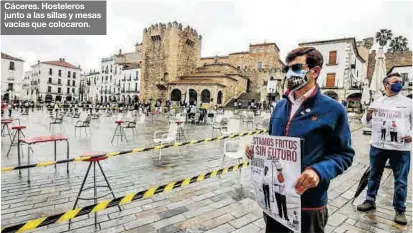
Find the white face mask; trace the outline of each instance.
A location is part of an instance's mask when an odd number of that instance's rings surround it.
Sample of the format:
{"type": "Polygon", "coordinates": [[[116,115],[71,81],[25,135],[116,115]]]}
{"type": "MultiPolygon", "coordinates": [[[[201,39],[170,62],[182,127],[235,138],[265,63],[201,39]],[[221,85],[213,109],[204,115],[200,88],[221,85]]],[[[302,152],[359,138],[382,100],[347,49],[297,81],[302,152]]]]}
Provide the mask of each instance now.
{"type": "Polygon", "coordinates": [[[290,90],[293,91],[299,90],[300,89],[306,85],[309,81],[308,77],[307,79],[307,74],[309,71],[304,70],[294,71],[291,69],[289,69],[286,75],[287,80],[287,84],[288,82],[292,82],[293,83],[290,90]]]}

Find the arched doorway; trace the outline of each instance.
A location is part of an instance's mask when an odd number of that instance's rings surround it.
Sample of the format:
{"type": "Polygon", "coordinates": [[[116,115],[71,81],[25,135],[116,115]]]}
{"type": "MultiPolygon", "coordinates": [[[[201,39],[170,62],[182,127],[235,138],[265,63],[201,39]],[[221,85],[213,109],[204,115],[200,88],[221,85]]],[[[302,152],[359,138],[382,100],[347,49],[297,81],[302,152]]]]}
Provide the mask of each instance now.
{"type": "Polygon", "coordinates": [[[347,103],[347,107],[348,111],[361,111],[362,109],[361,99],[362,97],[362,93],[354,93],[350,95],[346,98],[347,103]]]}
{"type": "Polygon", "coordinates": [[[68,102],[72,101],[72,96],[66,96],[66,101],[70,101],[68,102]]]}
{"type": "Polygon", "coordinates": [[[222,91],[219,91],[217,95],[217,104],[222,104],[222,98],[223,96],[222,91]]]}
{"type": "Polygon", "coordinates": [[[173,101],[181,101],[181,91],[178,89],[173,89],[170,96],[170,100],[173,101]]]}
{"type": "Polygon", "coordinates": [[[190,103],[192,101],[197,101],[197,93],[194,89],[190,89],[189,92],[189,99],[190,103]]]}
{"type": "Polygon", "coordinates": [[[101,96],[100,99],[100,103],[103,103],[103,96],[101,96]]]}
{"type": "Polygon", "coordinates": [[[108,101],[107,96],[104,97],[104,102],[107,103],[108,101]]]}
{"type": "Polygon", "coordinates": [[[337,102],[339,98],[338,99],[338,94],[336,92],[332,91],[327,91],[323,93],[331,98],[336,100],[337,102]]]}
{"type": "Polygon", "coordinates": [[[127,95],[127,103],[130,104],[131,103],[131,99],[130,95],[127,95]]]}
{"type": "Polygon", "coordinates": [[[45,95],[45,102],[52,102],[53,100],[53,99],[52,95],[45,95]]]}
{"type": "Polygon", "coordinates": [[[135,103],[138,102],[139,102],[139,98],[138,95],[135,95],[134,98],[135,103]]]}
{"type": "Polygon", "coordinates": [[[3,101],[8,101],[9,99],[9,93],[5,93],[3,96],[3,101]]]}
{"type": "Polygon", "coordinates": [[[121,100],[121,102],[125,103],[126,97],[125,99],[125,95],[122,95],[121,100]]]}
{"type": "Polygon", "coordinates": [[[58,95],[55,97],[55,101],[57,101],[61,102],[62,100],[62,96],[58,95]]]}
{"type": "Polygon", "coordinates": [[[210,91],[206,89],[204,89],[201,93],[201,102],[204,103],[210,103],[210,99],[211,99],[210,95],[210,91]]]}

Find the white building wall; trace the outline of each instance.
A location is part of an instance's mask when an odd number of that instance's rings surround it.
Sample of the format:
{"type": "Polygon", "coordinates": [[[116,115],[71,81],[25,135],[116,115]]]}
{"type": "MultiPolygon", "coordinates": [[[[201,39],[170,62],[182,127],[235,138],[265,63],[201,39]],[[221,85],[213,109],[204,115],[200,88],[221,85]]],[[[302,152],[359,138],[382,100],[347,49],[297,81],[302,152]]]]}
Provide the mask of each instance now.
{"type": "Polygon", "coordinates": [[[413,77],[412,66],[404,66],[402,67],[394,67],[391,72],[393,73],[394,72],[398,72],[400,74],[407,74],[408,78],[408,81],[409,79],[411,83],[413,81],[413,77]]]}
{"type": "Polygon", "coordinates": [[[340,101],[345,98],[350,94],[354,93],[354,90],[350,90],[352,84],[356,86],[357,80],[359,83],[363,83],[366,76],[367,69],[366,62],[357,57],[355,53],[355,49],[351,41],[340,41],[342,42],[319,44],[307,44],[304,46],[310,46],[316,48],[322,55],[324,60],[323,67],[318,78],[317,82],[321,88],[323,93],[328,90],[333,91],[337,93],[340,101]],[[332,88],[326,88],[327,80],[327,74],[335,72],[335,86],[332,88]],[[329,64],[329,57],[330,51],[337,51],[336,58],[336,64],[329,64]],[[351,82],[350,75],[350,70],[353,77],[353,82],[351,82]],[[355,68],[351,69],[351,64],[355,64],[355,68]]]}
{"type": "Polygon", "coordinates": [[[42,96],[42,100],[45,100],[45,95],[52,95],[54,101],[57,95],[62,96],[62,101],[64,101],[68,95],[72,93],[72,99],[76,99],[79,97],[80,75],[81,70],[43,63],[32,66],[32,73],[41,72],[37,75],[39,83],[38,86],[39,90],[39,94],[42,96]],[[49,74],[49,69],[52,69],[52,75],[49,74]],[[51,93],[48,92],[49,85],[51,88],[51,93]],[[52,83],[48,83],[50,78],[52,78],[52,83]],[[58,93],[58,90],[59,86],[62,92],[58,93]],[[61,80],[61,84],[57,84],[59,79],[61,80]],[[73,73],[76,73],[75,78],[73,78],[73,73]],[[59,70],[61,70],[61,76],[59,76],[59,70]],[[67,76],[70,70],[70,78],[67,76]],[[69,94],[67,93],[67,88],[69,88],[69,94]],[[70,85],[67,84],[68,80],[70,81],[70,85]],[[73,80],[74,82],[75,85],[73,85],[73,80]]]}
{"type": "Polygon", "coordinates": [[[23,67],[24,62],[20,61],[11,60],[2,58],[1,61],[1,87],[2,95],[4,95],[5,94],[7,89],[8,89],[9,83],[13,83],[13,88],[15,93],[20,93],[22,90],[23,80],[24,76],[23,67]],[[13,62],[14,64],[14,70],[10,70],[10,63],[13,62]]]}
{"type": "Polygon", "coordinates": [[[334,44],[310,45],[317,49],[323,55],[324,61],[323,67],[319,76],[317,82],[323,90],[324,86],[325,87],[327,79],[327,73],[335,73],[335,87],[343,88],[344,75],[344,71],[346,67],[346,55],[347,57],[346,48],[346,43],[336,43],[334,44]],[[328,65],[329,55],[330,51],[337,51],[337,65],[328,65]]]}
{"type": "MultiPolygon", "coordinates": [[[[135,96],[139,96],[140,90],[141,69],[137,68],[134,69],[127,69],[123,70],[122,74],[125,79],[124,84],[125,82],[125,90],[122,94],[123,97],[128,104],[128,100],[133,101],[135,96]]],[[[122,83],[122,88],[121,90],[123,91],[123,85],[122,83]]]]}

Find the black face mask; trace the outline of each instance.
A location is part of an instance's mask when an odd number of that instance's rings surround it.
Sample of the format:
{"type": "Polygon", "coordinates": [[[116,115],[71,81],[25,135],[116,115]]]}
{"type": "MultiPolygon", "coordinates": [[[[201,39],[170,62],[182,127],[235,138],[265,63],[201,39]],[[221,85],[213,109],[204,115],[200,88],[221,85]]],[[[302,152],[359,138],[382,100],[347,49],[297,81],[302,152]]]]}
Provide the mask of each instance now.
{"type": "Polygon", "coordinates": [[[301,69],[297,70],[289,69],[287,73],[286,74],[287,84],[287,88],[290,90],[295,91],[300,89],[306,85],[309,81],[307,75],[309,71],[310,70],[305,70],[301,69]]]}

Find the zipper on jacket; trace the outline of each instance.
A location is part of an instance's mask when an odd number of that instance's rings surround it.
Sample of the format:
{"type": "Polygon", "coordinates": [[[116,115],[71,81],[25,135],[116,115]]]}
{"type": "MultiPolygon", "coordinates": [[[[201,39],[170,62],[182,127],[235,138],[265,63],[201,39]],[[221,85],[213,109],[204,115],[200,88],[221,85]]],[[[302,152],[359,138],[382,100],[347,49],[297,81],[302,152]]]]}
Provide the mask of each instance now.
{"type": "Polygon", "coordinates": [[[313,92],[303,101],[301,105],[297,110],[291,118],[290,116],[292,108],[292,104],[288,97],[287,96],[287,101],[288,101],[290,105],[289,107],[290,107],[288,116],[289,120],[287,122],[285,130],[285,136],[288,136],[289,132],[290,125],[294,117],[300,109],[304,108],[303,107],[305,102],[316,94],[318,90],[316,87],[313,92]]]}

